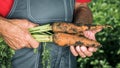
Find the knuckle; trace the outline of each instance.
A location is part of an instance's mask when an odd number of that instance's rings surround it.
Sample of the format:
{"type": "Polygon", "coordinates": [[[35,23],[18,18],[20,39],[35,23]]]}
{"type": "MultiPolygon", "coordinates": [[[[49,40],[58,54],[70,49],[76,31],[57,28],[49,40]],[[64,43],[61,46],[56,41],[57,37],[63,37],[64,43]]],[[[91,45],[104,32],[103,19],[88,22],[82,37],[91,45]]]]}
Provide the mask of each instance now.
{"type": "Polygon", "coordinates": [[[34,48],[38,48],[38,45],[34,46],[32,47],[34,48]]]}
{"type": "Polygon", "coordinates": [[[87,56],[84,54],[81,56],[84,58],[87,56]]]}
{"type": "Polygon", "coordinates": [[[15,50],[18,50],[22,48],[23,47],[20,47],[15,50]]]}
{"type": "Polygon", "coordinates": [[[12,49],[16,50],[18,49],[14,48],[12,49]]]}
{"type": "Polygon", "coordinates": [[[83,55],[79,55],[83,58],[87,57],[84,55],[83,55]]]}
{"type": "Polygon", "coordinates": [[[32,47],[28,45],[29,46],[25,46],[28,48],[32,48],[32,47]]]}
{"type": "Polygon", "coordinates": [[[93,55],[88,55],[88,57],[91,57],[93,55]]]}
{"type": "Polygon", "coordinates": [[[16,50],[16,48],[10,47],[14,50],[16,50]]]}
{"type": "Polygon", "coordinates": [[[92,53],[91,53],[85,54],[89,57],[93,55],[92,53]]]}
{"type": "Polygon", "coordinates": [[[21,45],[20,48],[22,48],[26,47],[26,45],[21,45]]]}

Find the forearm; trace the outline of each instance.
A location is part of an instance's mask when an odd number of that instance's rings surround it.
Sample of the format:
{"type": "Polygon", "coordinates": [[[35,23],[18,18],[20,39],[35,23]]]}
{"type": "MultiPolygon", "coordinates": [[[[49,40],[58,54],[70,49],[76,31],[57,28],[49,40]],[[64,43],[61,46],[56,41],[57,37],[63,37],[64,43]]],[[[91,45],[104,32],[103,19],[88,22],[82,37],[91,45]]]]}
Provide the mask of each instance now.
{"type": "Polygon", "coordinates": [[[91,24],[92,23],[92,19],[93,19],[92,13],[89,7],[88,8],[88,3],[75,3],[74,17],[74,23],[77,23],[78,25],[81,24],[91,24]]]}
{"type": "Polygon", "coordinates": [[[88,7],[88,3],[77,3],[76,1],[75,6],[75,12],[78,8],[79,10],[79,7],[84,6],[84,7],[88,7]]]}

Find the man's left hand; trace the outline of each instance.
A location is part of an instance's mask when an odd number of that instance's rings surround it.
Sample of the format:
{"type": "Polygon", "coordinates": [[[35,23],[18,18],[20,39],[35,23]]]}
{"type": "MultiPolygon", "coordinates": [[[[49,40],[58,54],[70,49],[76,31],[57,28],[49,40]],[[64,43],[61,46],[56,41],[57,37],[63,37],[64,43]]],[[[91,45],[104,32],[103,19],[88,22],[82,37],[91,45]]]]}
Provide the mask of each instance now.
{"type": "MultiPolygon", "coordinates": [[[[97,48],[93,47],[87,47],[83,45],[81,46],[77,45],[79,46],[70,46],[70,49],[73,55],[76,56],[81,56],[82,58],[89,57],[93,55],[93,53],[97,51],[97,48]]],[[[95,38],[95,34],[100,31],[102,30],[98,30],[96,31],[86,31],[84,32],[84,36],[90,39],[95,40],[97,40],[95,38]]]]}

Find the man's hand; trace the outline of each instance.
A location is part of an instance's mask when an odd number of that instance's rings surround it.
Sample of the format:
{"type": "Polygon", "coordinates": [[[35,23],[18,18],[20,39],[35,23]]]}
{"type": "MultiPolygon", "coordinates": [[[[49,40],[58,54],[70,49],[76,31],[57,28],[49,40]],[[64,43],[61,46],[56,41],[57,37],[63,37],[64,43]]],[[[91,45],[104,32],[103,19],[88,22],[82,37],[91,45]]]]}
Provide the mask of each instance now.
{"type": "Polygon", "coordinates": [[[7,19],[3,19],[4,21],[3,20],[4,25],[5,26],[1,27],[0,34],[1,32],[1,35],[7,44],[12,48],[16,50],[19,49],[26,47],[29,48],[37,48],[39,44],[36,40],[35,41],[29,32],[28,29],[29,28],[36,26],[36,24],[34,24],[27,20],[21,19],[10,19],[12,20],[7,19]]]}
{"type": "MultiPolygon", "coordinates": [[[[91,24],[92,22],[93,16],[92,18],[92,13],[88,6],[87,7],[87,3],[75,3],[75,7],[74,18],[73,22],[78,25],[81,24],[91,24]]],[[[77,47],[73,46],[70,46],[70,49],[73,55],[76,56],[80,55],[80,56],[84,58],[84,57],[88,56],[92,56],[93,52],[96,52],[97,50],[97,48],[91,47],[86,47],[83,45],[78,46],[80,45],[76,46],[77,47]]],[[[84,36],[90,39],[95,40],[95,33],[97,32],[91,31],[85,31],[84,34],[84,36]]]]}
{"type": "MultiPolygon", "coordinates": [[[[74,47],[76,46],[70,46],[70,49],[71,51],[74,56],[78,56],[79,55],[84,58],[88,56],[88,57],[92,56],[93,52],[96,52],[97,50],[97,48],[93,47],[86,47],[83,45],[81,46],[77,45],[79,46],[74,47]]],[[[97,30],[95,31],[86,31],[84,32],[84,36],[90,39],[95,40],[97,40],[95,38],[95,34],[100,31],[102,30],[97,30]]]]}

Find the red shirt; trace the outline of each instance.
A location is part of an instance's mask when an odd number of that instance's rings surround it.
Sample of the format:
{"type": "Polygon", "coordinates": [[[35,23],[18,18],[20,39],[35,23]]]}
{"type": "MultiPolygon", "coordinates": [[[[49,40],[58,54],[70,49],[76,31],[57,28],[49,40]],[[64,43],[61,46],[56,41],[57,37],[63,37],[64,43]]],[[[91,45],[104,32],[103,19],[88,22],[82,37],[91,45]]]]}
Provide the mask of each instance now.
{"type": "MultiPolygon", "coordinates": [[[[9,12],[13,4],[14,0],[0,0],[0,15],[4,17],[7,16],[7,15],[9,12]]],[[[92,0],[76,0],[76,2],[85,3],[86,2],[90,2],[92,0]]]]}
{"type": "Polygon", "coordinates": [[[76,0],[76,2],[84,3],[92,1],[90,0],[76,0]]]}

